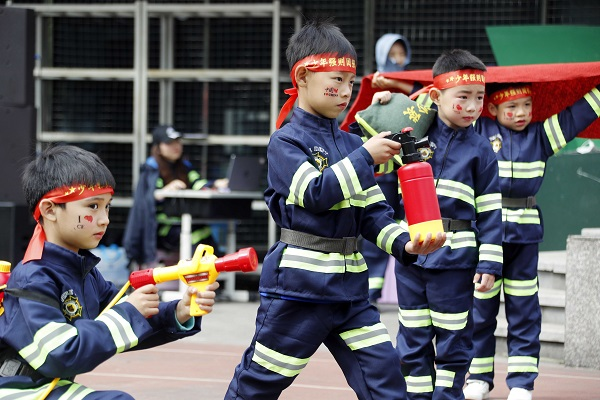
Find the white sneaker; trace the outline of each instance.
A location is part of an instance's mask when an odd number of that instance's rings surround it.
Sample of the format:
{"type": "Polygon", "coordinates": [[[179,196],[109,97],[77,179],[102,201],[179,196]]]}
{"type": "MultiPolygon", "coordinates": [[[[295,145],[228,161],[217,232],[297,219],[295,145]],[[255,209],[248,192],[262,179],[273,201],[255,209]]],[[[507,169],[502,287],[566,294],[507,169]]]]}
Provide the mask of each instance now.
{"type": "Polygon", "coordinates": [[[484,400],[489,398],[489,385],[487,382],[479,380],[467,380],[466,386],[464,387],[463,392],[464,396],[466,400],[484,400]]]}
{"type": "Polygon", "coordinates": [[[532,392],[534,391],[523,389],[525,388],[516,388],[516,387],[511,389],[508,397],[507,400],[532,400],[532,392]]]}

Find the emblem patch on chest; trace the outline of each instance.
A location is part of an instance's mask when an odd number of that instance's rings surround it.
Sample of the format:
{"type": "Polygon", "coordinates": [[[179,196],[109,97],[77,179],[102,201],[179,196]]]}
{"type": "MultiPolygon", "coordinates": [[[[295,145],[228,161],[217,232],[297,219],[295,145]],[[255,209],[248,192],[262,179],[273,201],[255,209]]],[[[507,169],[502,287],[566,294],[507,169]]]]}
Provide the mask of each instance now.
{"type": "Polygon", "coordinates": [[[496,134],[496,135],[489,137],[490,142],[492,146],[493,151],[496,153],[498,153],[502,147],[502,142],[503,140],[501,135],[500,134],[496,134]]]}
{"type": "Polygon", "coordinates": [[[62,309],[63,315],[71,322],[74,318],[82,317],[82,308],[77,296],[74,294],[73,290],[68,290],[61,295],[62,309]]]}

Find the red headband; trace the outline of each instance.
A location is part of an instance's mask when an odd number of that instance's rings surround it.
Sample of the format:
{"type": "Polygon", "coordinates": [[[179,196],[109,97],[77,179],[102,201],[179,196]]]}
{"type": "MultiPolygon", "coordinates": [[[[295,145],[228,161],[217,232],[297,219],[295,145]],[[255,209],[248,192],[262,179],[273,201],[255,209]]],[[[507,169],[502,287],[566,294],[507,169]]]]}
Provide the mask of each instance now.
{"type": "Polygon", "coordinates": [[[42,200],[50,200],[55,203],[60,204],[83,199],[97,195],[108,193],[112,195],[114,191],[112,187],[108,186],[101,187],[100,185],[91,186],[77,185],[76,186],[56,188],[44,195],[36,205],[33,216],[37,223],[35,229],[24,256],[23,260],[23,264],[29,261],[41,259],[42,254],[46,237],[44,230],[39,221],[41,214],[39,207],[42,200]]]}
{"type": "Polygon", "coordinates": [[[303,66],[313,72],[323,72],[338,71],[356,73],[356,60],[348,55],[344,56],[339,56],[333,53],[327,53],[312,55],[298,61],[291,70],[290,75],[293,87],[283,91],[290,96],[281,109],[276,122],[276,128],[279,129],[284,120],[291,110],[298,96],[295,74],[297,68],[303,66]]]}
{"type": "Polygon", "coordinates": [[[496,105],[515,100],[532,96],[532,90],[531,85],[525,85],[513,86],[499,90],[490,95],[490,102],[496,105]]]}
{"type": "Polygon", "coordinates": [[[467,69],[465,70],[459,70],[441,74],[433,78],[433,84],[426,86],[409,96],[410,100],[415,100],[419,95],[425,92],[429,93],[432,88],[436,88],[441,90],[459,86],[476,84],[485,85],[485,76],[484,71],[473,69],[467,69]]]}

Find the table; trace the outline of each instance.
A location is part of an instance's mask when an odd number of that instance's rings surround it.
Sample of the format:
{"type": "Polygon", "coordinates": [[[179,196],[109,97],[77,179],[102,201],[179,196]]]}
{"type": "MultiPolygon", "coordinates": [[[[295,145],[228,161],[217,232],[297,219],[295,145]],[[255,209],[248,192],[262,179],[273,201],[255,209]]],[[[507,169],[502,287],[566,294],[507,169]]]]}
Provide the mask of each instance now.
{"type": "MultiPolygon", "coordinates": [[[[164,212],[169,215],[181,215],[180,259],[190,259],[192,255],[191,231],[192,227],[192,217],[199,222],[220,222],[225,221],[227,226],[226,254],[236,253],[236,231],[235,224],[237,220],[251,217],[252,202],[264,198],[263,193],[258,191],[254,192],[238,191],[197,190],[185,189],[183,190],[158,190],[154,193],[164,197],[164,212]]],[[[231,300],[236,299],[235,284],[235,273],[228,273],[220,275],[219,280],[225,281],[224,295],[231,300]]],[[[180,298],[185,289],[185,285],[179,282],[179,291],[170,293],[166,290],[163,294],[164,301],[174,298],[180,298]]]]}

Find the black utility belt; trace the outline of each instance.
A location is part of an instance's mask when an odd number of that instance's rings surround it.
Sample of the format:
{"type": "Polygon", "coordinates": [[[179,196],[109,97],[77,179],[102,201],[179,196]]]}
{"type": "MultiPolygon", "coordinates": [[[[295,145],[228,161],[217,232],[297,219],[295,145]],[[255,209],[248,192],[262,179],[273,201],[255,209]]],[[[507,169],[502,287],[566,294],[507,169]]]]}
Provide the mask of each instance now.
{"type": "Polygon", "coordinates": [[[502,197],[502,208],[532,208],[537,205],[535,196],[530,196],[523,198],[514,198],[502,197]]]}
{"type": "Polygon", "coordinates": [[[467,231],[472,229],[472,220],[462,220],[446,218],[442,218],[442,223],[444,230],[444,232],[467,231]]]}
{"type": "Polygon", "coordinates": [[[19,359],[16,351],[10,347],[0,352],[0,377],[26,376],[31,377],[34,382],[43,378],[45,377],[39,373],[26,362],[19,359]]]}
{"type": "Polygon", "coordinates": [[[346,255],[348,255],[358,251],[358,240],[356,237],[332,238],[323,237],[303,232],[281,228],[281,233],[280,242],[317,251],[331,253],[340,253],[346,255]]]}

